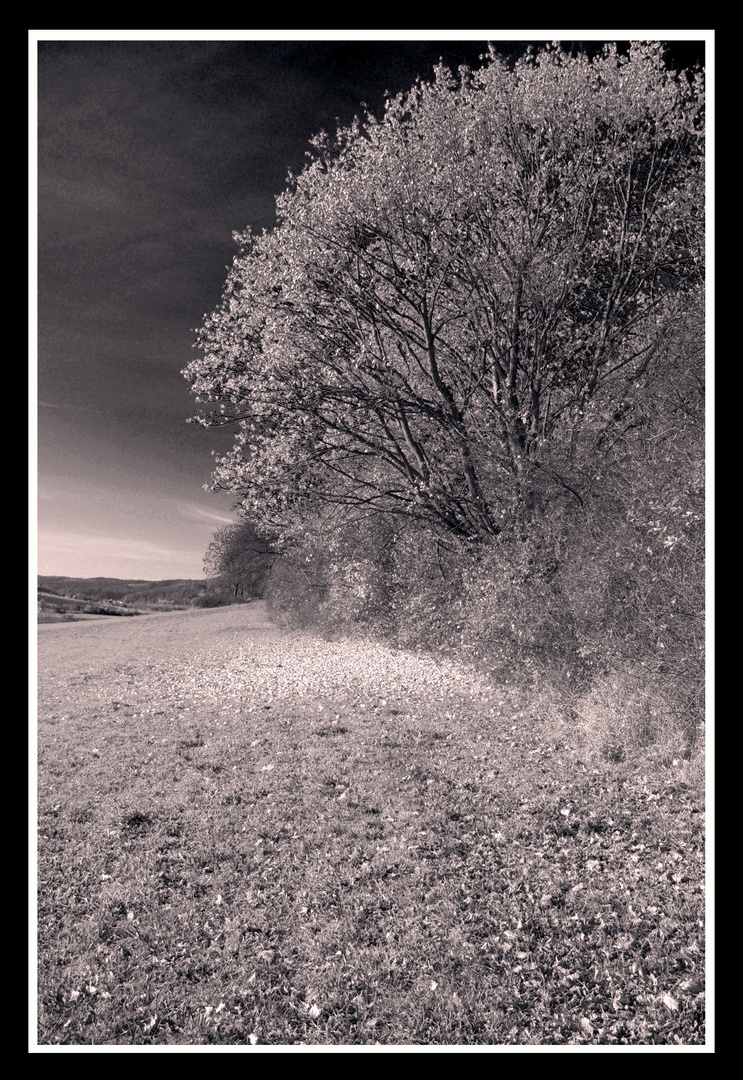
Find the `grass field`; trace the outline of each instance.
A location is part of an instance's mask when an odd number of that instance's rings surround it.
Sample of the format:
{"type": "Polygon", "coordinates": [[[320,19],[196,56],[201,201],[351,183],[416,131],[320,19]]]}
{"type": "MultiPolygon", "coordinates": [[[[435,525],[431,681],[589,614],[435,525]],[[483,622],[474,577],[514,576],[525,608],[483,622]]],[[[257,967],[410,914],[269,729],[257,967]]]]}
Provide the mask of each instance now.
{"type": "Polygon", "coordinates": [[[650,750],[616,764],[592,754],[585,730],[557,712],[547,695],[491,685],[473,670],[360,642],[331,642],[273,630],[259,605],[39,627],[38,786],[38,1045],[418,1046],[705,1046],[704,816],[703,757],[658,761],[650,750]]]}

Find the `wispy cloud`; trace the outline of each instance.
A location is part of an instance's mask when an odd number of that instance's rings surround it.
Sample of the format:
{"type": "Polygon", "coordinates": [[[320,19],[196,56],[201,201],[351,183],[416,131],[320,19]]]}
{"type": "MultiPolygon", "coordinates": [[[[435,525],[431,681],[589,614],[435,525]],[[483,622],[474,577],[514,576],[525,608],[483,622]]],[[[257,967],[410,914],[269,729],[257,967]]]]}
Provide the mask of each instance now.
{"type": "Polygon", "coordinates": [[[190,520],[203,521],[220,524],[232,524],[235,520],[233,516],[228,516],[222,513],[208,511],[199,506],[194,503],[183,503],[180,507],[180,511],[182,515],[190,520]]]}
{"type": "Polygon", "coordinates": [[[53,409],[69,409],[83,411],[89,411],[83,406],[72,404],[51,403],[43,400],[38,400],[38,405],[40,408],[53,409]]]}
{"type": "Polygon", "coordinates": [[[150,542],[103,535],[40,530],[39,535],[39,551],[68,553],[94,549],[100,555],[115,555],[120,558],[157,559],[172,557],[175,552],[166,546],[154,544],[150,542]]]}
{"type": "Polygon", "coordinates": [[[180,577],[199,578],[203,576],[201,552],[189,552],[151,542],[92,533],[38,529],[38,573],[51,574],[60,572],[58,567],[63,564],[66,575],[83,577],[104,576],[161,579],[180,577]]]}

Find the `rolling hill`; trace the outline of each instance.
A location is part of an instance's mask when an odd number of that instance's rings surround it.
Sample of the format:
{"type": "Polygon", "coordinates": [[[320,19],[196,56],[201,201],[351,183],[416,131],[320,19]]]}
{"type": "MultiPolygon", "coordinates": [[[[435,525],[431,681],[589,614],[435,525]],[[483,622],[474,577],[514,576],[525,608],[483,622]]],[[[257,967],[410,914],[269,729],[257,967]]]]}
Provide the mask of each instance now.
{"type": "Polygon", "coordinates": [[[185,579],[173,579],[154,581],[137,579],[97,578],[77,578],[58,576],[38,575],[38,591],[69,599],[108,604],[115,603],[135,607],[150,607],[163,605],[169,607],[186,607],[204,591],[205,584],[203,580],[185,579]]]}

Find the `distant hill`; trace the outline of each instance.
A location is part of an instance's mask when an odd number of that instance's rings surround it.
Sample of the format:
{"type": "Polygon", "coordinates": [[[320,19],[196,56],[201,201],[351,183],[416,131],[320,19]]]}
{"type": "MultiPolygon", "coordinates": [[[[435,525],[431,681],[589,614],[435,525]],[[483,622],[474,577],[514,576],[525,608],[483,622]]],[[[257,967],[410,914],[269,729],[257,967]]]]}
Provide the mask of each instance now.
{"type": "Polygon", "coordinates": [[[155,581],[137,579],[95,578],[78,578],[38,575],[38,590],[58,596],[100,603],[115,601],[127,606],[138,607],[152,607],[162,605],[169,607],[187,607],[205,591],[205,581],[197,579],[174,579],[155,581]]]}

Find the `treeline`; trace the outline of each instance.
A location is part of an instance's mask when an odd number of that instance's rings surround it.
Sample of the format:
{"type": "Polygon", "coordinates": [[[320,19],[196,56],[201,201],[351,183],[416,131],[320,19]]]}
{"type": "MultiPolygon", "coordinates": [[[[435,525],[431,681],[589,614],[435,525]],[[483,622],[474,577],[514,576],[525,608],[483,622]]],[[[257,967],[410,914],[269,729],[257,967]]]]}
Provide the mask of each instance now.
{"type": "Polygon", "coordinates": [[[480,71],[436,69],[435,78],[388,102],[385,114],[315,140],[315,157],[278,200],[278,225],[271,234],[241,233],[221,306],[205,321],[196,343],[202,354],[184,371],[196,398],[211,405],[195,419],[205,427],[236,424],[235,447],[217,462],[213,486],[236,495],[238,521],[215,537],[204,570],[226,593],[243,538],[252,591],[263,590],[275,616],[292,624],[378,634],[398,643],[457,650],[505,679],[553,687],[574,713],[595,718],[608,754],[622,755],[627,729],[636,745],[666,739],[689,754],[704,714],[704,76],[667,69],[660,43],[633,43],[627,57],[612,46],[592,58],[551,47],[510,64],[492,52],[480,71]]]}

